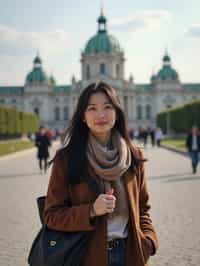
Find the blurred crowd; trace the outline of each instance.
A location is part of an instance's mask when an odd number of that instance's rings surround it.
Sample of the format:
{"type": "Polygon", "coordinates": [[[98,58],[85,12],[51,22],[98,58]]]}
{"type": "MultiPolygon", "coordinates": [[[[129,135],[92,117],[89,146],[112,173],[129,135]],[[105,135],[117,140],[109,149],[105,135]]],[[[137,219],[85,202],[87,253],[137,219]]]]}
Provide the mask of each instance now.
{"type": "Polygon", "coordinates": [[[154,128],[148,127],[142,126],[144,127],[139,127],[138,129],[130,128],[129,131],[129,135],[132,140],[135,140],[142,144],[145,148],[148,142],[149,143],[152,145],[153,148],[155,146],[160,147],[162,139],[163,139],[163,134],[162,129],[158,127],[159,128],[154,128]]]}

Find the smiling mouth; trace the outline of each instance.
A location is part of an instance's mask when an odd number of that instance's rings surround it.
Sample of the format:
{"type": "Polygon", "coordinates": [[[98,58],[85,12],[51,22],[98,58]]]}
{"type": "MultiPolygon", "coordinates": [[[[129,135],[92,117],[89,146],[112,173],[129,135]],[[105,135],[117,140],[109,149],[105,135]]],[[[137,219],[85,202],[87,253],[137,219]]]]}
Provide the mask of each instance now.
{"type": "Polygon", "coordinates": [[[95,125],[102,126],[108,123],[104,121],[103,123],[103,121],[101,122],[95,123],[95,125]]]}

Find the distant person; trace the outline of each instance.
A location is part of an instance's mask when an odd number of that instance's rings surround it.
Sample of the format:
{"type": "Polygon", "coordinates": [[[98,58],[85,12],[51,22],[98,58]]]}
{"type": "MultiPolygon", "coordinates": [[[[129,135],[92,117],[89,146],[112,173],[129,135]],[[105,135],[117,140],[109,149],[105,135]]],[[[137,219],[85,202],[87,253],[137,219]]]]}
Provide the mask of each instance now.
{"type": "Polygon", "coordinates": [[[160,148],[161,141],[163,138],[163,133],[161,128],[157,128],[155,132],[155,140],[158,148],[159,146],[160,148]]]}
{"type": "Polygon", "coordinates": [[[155,145],[155,130],[153,128],[149,128],[148,131],[148,133],[150,137],[152,147],[156,146],[155,145]]]}
{"type": "Polygon", "coordinates": [[[142,135],[143,143],[144,147],[146,147],[148,138],[148,131],[146,127],[144,127],[142,131],[142,135]]]}
{"type": "Polygon", "coordinates": [[[188,150],[190,158],[191,158],[192,168],[194,174],[196,173],[199,159],[200,147],[200,136],[198,130],[199,129],[195,126],[194,125],[191,129],[191,130],[187,137],[186,142],[186,146],[188,150]]]}
{"type": "Polygon", "coordinates": [[[129,131],[129,136],[132,141],[134,138],[134,129],[132,127],[129,131]]]}
{"type": "Polygon", "coordinates": [[[49,156],[49,146],[51,146],[51,143],[49,138],[47,134],[47,131],[45,127],[41,126],[38,134],[36,134],[35,145],[36,146],[38,150],[37,153],[37,157],[39,161],[39,167],[42,174],[42,171],[43,169],[45,173],[47,169],[47,160],[49,156]]]}
{"type": "Polygon", "coordinates": [[[136,129],[134,131],[134,139],[139,139],[139,131],[140,130],[136,129]]]}

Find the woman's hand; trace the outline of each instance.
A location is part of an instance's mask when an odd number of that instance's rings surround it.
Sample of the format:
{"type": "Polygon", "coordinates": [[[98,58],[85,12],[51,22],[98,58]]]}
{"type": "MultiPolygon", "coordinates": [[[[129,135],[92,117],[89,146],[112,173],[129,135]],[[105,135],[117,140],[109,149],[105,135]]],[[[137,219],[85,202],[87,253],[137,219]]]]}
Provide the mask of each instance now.
{"type": "Polygon", "coordinates": [[[113,212],[116,205],[116,199],[114,195],[106,194],[100,194],[97,198],[93,205],[93,213],[95,213],[91,216],[100,216],[108,213],[112,213],[113,212]]]}

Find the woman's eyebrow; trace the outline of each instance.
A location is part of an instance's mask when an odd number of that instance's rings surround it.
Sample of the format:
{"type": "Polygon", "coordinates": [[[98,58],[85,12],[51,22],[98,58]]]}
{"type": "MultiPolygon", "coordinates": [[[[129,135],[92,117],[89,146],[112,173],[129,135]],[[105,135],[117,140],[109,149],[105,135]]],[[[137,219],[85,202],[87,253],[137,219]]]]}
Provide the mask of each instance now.
{"type": "MultiPolygon", "coordinates": [[[[92,106],[91,105],[93,106],[98,104],[95,103],[89,103],[88,106],[92,106]]],[[[103,105],[109,104],[113,104],[110,102],[104,102],[103,105]]]]}

